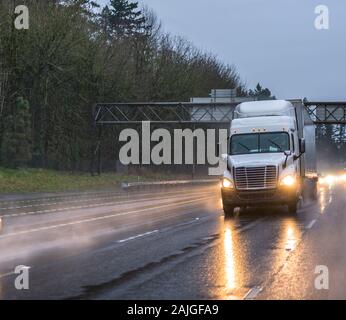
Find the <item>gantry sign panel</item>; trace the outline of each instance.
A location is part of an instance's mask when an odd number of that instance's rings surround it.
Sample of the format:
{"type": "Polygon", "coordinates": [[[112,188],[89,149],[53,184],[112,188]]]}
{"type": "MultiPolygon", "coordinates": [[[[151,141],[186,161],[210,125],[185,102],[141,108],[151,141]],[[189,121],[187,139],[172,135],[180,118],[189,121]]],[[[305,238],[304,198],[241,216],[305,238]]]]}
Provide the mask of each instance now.
{"type": "Polygon", "coordinates": [[[315,124],[346,124],[346,102],[303,102],[308,112],[310,117],[311,117],[315,124]]]}
{"type": "MultiPolygon", "coordinates": [[[[102,124],[139,124],[144,121],[149,121],[153,123],[163,123],[208,124],[216,123],[221,124],[229,124],[232,119],[233,111],[238,103],[182,103],[164,102],[162,103],[107,103],[94,105],[93,110],[93,119],[95,125],[102,124]]],[[[346,102],[304,102],[304,105],[309,115],[315,124],[346,124],[346,102]]]]}
{"type": "Polygon", "coordinates": [[[96,104],[93,111],[95,124],[137,124],[145,121],[149,121],[153,123],[184,123],[188,124],[199,123],[230,123],[234,109],[238,103],[204,103],[200,104],[192,103],[111,103],[107,104],[96,104]]]}

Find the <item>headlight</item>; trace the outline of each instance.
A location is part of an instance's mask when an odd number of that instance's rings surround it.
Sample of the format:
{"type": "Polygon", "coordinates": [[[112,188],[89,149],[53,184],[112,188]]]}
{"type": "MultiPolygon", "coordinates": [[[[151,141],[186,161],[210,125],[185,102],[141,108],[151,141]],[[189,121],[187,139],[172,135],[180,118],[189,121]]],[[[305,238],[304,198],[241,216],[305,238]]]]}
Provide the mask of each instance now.
{"type": "Polygon", "coordinates": [[[222,187],[225,188],[229,188],[227,189],[231,188],[234,188],[234,185],[232,181],[226,178],[223,178],[222,183],[222,187]]]}
{"type": "Polygon", "coordinates": [[[333,185],[334,184],[336,179],[335,178],[334,176],[330,175],[329,174],[326,178],[326,182],[330,185],[333,185]]]}
{"type": "Polygon", "coordinates": [[[280,185],[283,186],[290,186],[288,187],[295,185],[297,181],[296,177],[292,175],[288,175],[284,177],[283,177],[280,182],[280,185]]]}

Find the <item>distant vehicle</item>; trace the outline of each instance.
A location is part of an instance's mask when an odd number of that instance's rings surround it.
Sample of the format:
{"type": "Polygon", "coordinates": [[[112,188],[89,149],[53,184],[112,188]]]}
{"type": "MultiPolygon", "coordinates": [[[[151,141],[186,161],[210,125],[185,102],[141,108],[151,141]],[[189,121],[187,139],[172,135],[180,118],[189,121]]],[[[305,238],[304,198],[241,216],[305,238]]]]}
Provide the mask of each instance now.
{"type": "Polygon", "coordinates": [[[287,205],[290,213],[296,213],[299,201],[303,197],[317,198],[317,184],[318,178],[316,168],[315,129],[312,121],[300,101],[271,100],[242,103],[236,107],[230,129],[228,154],[223,155],[224,160],[227,161],[227,168],[222,179],[221,188],[224,212],[226,216],[233,216],[235,207],[243,207],[263,205],[287,205]]]}

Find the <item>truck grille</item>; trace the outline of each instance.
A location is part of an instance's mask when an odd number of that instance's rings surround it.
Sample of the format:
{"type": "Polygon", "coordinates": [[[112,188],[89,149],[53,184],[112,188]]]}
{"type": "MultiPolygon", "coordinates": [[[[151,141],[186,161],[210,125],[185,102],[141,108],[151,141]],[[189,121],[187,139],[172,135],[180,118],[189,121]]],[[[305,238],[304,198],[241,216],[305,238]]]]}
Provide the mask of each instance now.
{"type": "Polygon", "coordinates": [[[250,200],[255,201],[268,200],[272,199],[275,196],[276,190],[271,189],[273,190],[254,191],[239,191],[237,194],[238,197],[242,200],[250,200]]]}
{"type": "Polygon", "coordinates": [[[235,169],[235,177],[236,187],[238,190],[261,189],[271,189],[276,188],[277,184],[277,170],[275,166],[267,166],[263,167],[240,167],[235,169]]]}

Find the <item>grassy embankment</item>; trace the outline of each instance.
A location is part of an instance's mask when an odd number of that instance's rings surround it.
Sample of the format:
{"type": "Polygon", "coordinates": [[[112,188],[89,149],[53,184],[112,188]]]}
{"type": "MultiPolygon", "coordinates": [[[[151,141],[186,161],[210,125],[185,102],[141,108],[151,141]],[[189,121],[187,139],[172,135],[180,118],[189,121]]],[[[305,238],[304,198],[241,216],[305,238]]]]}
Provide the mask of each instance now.
{"type": "Polygon", "coordinates": [[[164,180],[174,179],[174,176],[155,175],[145,176],[125,175],[121,175],[114,173],[105,173],[100,176],[93,177],[87,173],[76,173],[39,169],[16,169],[18,170],[0,168],[0,193],[33,192],[51,192],[75,190],[99,190],[111,188],[119,188],[121,182],[164,180]]]}

